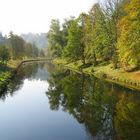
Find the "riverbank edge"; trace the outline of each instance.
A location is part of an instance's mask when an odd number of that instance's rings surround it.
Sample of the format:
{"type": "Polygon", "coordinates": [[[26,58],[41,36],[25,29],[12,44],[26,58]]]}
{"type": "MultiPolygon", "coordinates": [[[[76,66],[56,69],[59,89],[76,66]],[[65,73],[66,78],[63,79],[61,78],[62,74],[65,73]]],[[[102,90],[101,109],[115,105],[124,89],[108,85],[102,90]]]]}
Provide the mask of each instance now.
{"type": "Polygon", "coordinates": [[[90,66],[86,68],[79,68],[79,65],[76,63],[75,62],[71,63],[67,63],[62,61],[58,59],[54,59],[52,62],[53,64],[60,65],[71,70],[81,74],[83,73],[90,76],[94,76],[100,79],[113,83],[117,84],[126,88],[133,89],[131,90],[136,90],[140,91],[140,81],[138,81],[124,77],[123,76],[120,72],[119,75],[116,76],[115,74],[108,74],[110,73],[106,70],[102,71],[101,69],[105,67],[106,66],[102,66],[101,68],[97,66],[97,67],[90,66]]]}
{"type": "Polygon", "coordinates": [[[1,86],[0,92],[4,92],[7,87],[7,86],[12,79],[14,78],[22,64],[30,62],[45,61],[52,60],[50,59],[44,59],[46,58],[42,59],[43,58],[39,59],[34,59],[20,60],[15,60],[13,65],[13,62],[10,64],[9,65],[10,68],[11,66],[12,70],[5,72],[8,73],[4,75],[6,76],[2,79],[0,86],[1,86]]]}

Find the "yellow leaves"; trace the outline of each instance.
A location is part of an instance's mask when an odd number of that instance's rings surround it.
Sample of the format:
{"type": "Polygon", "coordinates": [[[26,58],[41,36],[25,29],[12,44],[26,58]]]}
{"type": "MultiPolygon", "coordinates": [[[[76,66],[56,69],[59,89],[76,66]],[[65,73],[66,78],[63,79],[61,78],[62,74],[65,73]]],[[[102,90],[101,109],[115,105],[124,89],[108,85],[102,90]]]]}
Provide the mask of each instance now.
{"type": "Polygon", "coordinates": [[[118,49],[120,62],[123,64],[136,65],[140,62],[140,16],[138,18],[138,15],[140,15],[140,4],[140,0],[131,0],[131,2],[127,5],[126,6],[126,16],[121,19],[118,24],[119,32],[120,35],[118,40],[117,47],[118,49]],[[138,3],[139,5],[137,5],[138,3]]]}
{"type": "Polygon", "coordinates": [[[138,10],[140,10],[140,0],[130,0],[130,1],[125,8],[125,10],[127,13],[132,12],[133,13],[137,11],[138,10]]]}

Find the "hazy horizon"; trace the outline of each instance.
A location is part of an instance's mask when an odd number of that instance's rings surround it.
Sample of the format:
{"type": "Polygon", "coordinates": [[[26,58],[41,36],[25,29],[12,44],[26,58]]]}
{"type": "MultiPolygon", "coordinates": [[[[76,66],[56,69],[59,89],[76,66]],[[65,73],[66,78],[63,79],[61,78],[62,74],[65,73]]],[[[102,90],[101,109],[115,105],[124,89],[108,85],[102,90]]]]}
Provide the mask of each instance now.
{"type": "Polygon", "coordinates": [[[82,12],[88,12],[94,3],[95,3],[99,0],[83,0],[81,3],[81,0],[68,0],[70,1],[62,0],[57,1],[55,0],[34,0],[36,1],[30,0],[11,0],[13,1],[5,0],[0,0],[1,5],[0,12],[1,21],[0,26],[0,31],[3,35],[7,34],[7,36],[11,30],[14,33],[19,35],[23,33],[25,34],[30,33],[46,33],[49,29],[51,19],[59,19],[62,24],[63,19],[68,18],[71,16],[79,17],[77,16],[82,12]]]}

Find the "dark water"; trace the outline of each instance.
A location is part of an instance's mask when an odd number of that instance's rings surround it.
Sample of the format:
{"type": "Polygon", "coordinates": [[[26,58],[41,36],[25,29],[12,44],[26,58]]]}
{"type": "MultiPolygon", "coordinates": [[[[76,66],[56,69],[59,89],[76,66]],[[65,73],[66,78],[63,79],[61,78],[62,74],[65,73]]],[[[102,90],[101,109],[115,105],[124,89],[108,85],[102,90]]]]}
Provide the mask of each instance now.
{"type": "Polygon", "coordinates": [[[140,92],[129,90],[116,85],[110,84],[104,81],[97,79],[93,77],[89,77],[85,75],[81,75],[59,67],[55,67],[49,63],[31,63],[22,66],[15,79],[11,81],[10,85],[8,87],[6,92],[0,94],[0,140],[140,140],[140,92]]]}

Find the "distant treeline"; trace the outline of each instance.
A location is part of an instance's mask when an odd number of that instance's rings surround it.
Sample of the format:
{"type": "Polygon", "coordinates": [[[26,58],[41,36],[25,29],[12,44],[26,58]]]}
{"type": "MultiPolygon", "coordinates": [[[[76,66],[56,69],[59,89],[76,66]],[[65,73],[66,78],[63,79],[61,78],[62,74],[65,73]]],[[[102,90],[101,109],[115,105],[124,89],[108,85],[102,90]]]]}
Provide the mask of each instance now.
{"type": "Polygon", "coordinates": [[[2,63],[6,63],[9,59],[13,59],[13,60],[17,59],[30,58],[35,58],[41,56],[41,57],[45,55],[44,54],[43,50],[38,49],[35,44],[27,43],[23,40],[23,38],[10,32],[10,33],[8,37],[3,37],[1,33],[0,34],[0,62],[2,63]]]}
{"type": "Polygon", "coordinates": [[[52,20],[49,32],[47,33],[48,41],[48,55],[51,57],[64,59],[68,61],[74,61],[81,60],[83,64],[89,63],[95,65],[103,62],[112,63],[114,69],[120,67],[125,69],[132,68],[140,66],[140,0],[105,0],[104,3],[100,2],[92,6],[88,14],[84,13],[81,13],[78,18],[70,17],[69,19],[65,19],[64,23],[60,26],[59,20],[55,19],[52,20]]]}

